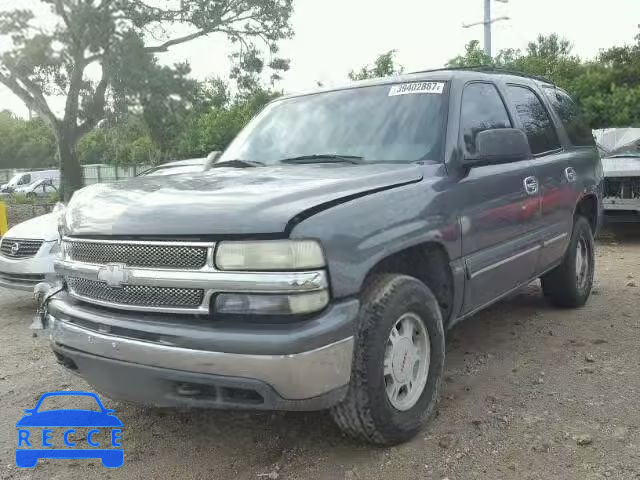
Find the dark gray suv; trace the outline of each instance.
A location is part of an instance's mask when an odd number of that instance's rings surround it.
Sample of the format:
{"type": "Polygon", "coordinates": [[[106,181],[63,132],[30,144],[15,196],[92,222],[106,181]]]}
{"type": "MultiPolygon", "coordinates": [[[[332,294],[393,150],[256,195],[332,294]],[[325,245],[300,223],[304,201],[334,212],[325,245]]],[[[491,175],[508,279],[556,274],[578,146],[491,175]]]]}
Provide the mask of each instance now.
{"type": "Polygon", "coordinates": [[[64,288],[47,300],[44,314],[53,349],[59,362],[111,397],[164,406],[302,410],[329,409],[344,432],[377,444],[401,443],[416,433],[432,413],[437,402],[445,358],[445,330],[538,277],[545,296],[558,307],[582,307],[590,294],[594,270],[594,235],[601,218],[601,164],[591,133],[568,94],[546,81],[503,72],[451,70],[419,73],[352,84],[347,87],[279,98],[255,117],[207,172],[142,177],[110,185],[90,186],[78,192],[61,215],[62,257],[56,266],[64,288]]]}

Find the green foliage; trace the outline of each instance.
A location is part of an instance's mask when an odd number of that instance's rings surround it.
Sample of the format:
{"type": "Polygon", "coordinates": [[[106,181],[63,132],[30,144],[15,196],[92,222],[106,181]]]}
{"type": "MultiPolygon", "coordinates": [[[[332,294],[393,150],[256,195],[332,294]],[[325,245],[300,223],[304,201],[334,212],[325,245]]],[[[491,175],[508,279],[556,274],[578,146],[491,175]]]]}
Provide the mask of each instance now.
{"type": "Polygon", "coordinates": [[[46,196],[44,203],[54,204],[60,201],[60,193],[58,192],[53,192],[49,194],[46,196]]]}
{"type": "Polygon", "coordinates": [[[465,53],[450,60],[447,64],[448,67],[460,68],[461,67],[472,67],[482,65],[487,65],[492,63],[492,59],[486,55],[484,51],[480,46],[480,42],[477,40],[473,40],[465,46],[465,53]]]}
{"type": "Polygon", "coordinates": [[[497,67],[546,77],[569,92],[582,106],[587,120],[592,128],[600,128],[640,126],[640,34],[635,37],[635,44],[603,50],[593,61],[584,61],[572,53],[572,46],[569,41],[554,34],[547,36],[540,35],[535,41],[529,43],[525,52],[512,49],[501,50],[494,59],[487,58],[476,39],[466,46],[464,54],[449,61],[447,66],[458,67],[470,67],[482,65],[493,65],[497,67]]]}
{"type": "MultiPolygon", "coordinates": [[[[231,73],[242,93],[254,91],[258,85],[257,80],[267,67],[273,71],[272,79],[277,80],[279,71],[289,69],[288,61],[277,57],[278,42],[293,35],[289,25],[293,0],[186,0],[167,2],[136,0],[39,0],[51,13],[41,19],[28,7],[37,4],[38,0],[33,0],[24,8],[0,10],[0,44],[4,49],[0,54],[0,81],[43,119],[54,134],[59,154],[65,198],[82,185],[82,175],[76,150],[79,140],[94,129],[103,119],[122,117],[131,108],[141,108],[155,146],[165,154],[170,147],[174,129],[193,113],[199,87],[188,78],[189,66],[184,64],[161,68],[155,56],[175,46],[202,37],[218,34],[229,39],[236,48],[231,57],[236,63],[231,73]],[[50,107],[47,99],[52,95],[66,98],[63,117],[59,118],[50,107]],[[97,80],[85,74],[89,66],[100,76],[97,80]]],[[[148,142],[139,141],[130,154],[131,159],[148,155],[148,142]]]]}
{"type": "Polygon", "coordinates": [[[8,198],[10,203],[20,205],[27,205],[36,203],[36,197],[31,197],[24,194],[21,194],[17,193],[15,194],[11,194],[8,198]]]}
{"type": "Polygon", "coordinates": [[[352,70],[347,76],[352,80],[363,80],[373,78],[397,75],[403,73],[404,67],[397,65],[395,60],[396,50],[391,50],[383,54],[379,55],[375,61],[373,66],[364,66],[357,72],[352,70]]]}
{"type": "Polygon", "coordinates": [[[30,121],[26,121],[15,116],[10,112],[1,110],[0,115],[0,168],[33,168],[50,166],[55,164],[55,140],[50,131],[41,119],[37,118],[30,121]]]}
{"type": "Polygon", "coordinates": [[[177,109],[164,112],[166,117],[161,125],[172,125],[173,131],[166,131],[166,138],[157,143],[146,115],[130,115],[102,124],[95,130],[86,135],[78,144],[78,156],[82,164],[99,163],[122,165],[147,165],[169,160],[206,156],[212,150],[224,150],[244,125],[270,101],[281,94],[276,92],[260,89],[250,94],[238,95],[231,97],[228,84],[219,78],[198,85],[202,97],[196,107],[188,111],[177,109]]]}
{"type": "Polygon", "coordinates": [[[205,156],[210,152],[216,150],[224,150],[244,125],[270,101],[278,97],[281,93],[259,89],[251,94],[238,96],[235,99],[201,114],[193,116],[190,121],[181,131],[176,143],[176,147],[173,153],[175,158],[184,158],[205,156]]]}
{"type": "Polygon", "coordinates": [[[121,166],[138,165],[147,165],[155,163],[160,157],[159,148],[154,144],[144,120],[141,116],[131,115],[116,122],[106,123],[88,134],[79,141],[77,149],[79,159],[81,164],[94,164],[107,163],[121,166]]]}

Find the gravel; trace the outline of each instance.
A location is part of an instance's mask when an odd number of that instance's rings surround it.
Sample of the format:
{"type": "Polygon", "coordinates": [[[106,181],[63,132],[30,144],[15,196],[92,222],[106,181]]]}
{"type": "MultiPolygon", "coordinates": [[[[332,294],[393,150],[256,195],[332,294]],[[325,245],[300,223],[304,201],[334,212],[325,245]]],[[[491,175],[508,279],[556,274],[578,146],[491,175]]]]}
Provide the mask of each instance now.
{"type": "Polygon", "coordinates": [[[620,288],[640,264],[640,234],[598,244],[597,255],[596,294],[582,310],[558,310],[546,305],[537,283],[455,327],[448,335],[446,373],[438,415],[414,440],[394,448],[377,448],[356,443],[341,435],[326,413],[255,413],[153,409],[101,399],[124,422],[123,441],[126,462],[121,469],[106,469],[94,460],[42,460],[34,470],[20,470],[13,465],[17,420],[45,391],[89,389],[85,383],[56,364],[44,338],[33,338],[28,328],[33,308],[30,296],[0,290],[0,443],[0,479],[24,479],[108,478],[113,479],[274,479],[383,479],[396,480],[429,479],[555,480],[640,479],[640,348],[640,288],[620,288]]]}

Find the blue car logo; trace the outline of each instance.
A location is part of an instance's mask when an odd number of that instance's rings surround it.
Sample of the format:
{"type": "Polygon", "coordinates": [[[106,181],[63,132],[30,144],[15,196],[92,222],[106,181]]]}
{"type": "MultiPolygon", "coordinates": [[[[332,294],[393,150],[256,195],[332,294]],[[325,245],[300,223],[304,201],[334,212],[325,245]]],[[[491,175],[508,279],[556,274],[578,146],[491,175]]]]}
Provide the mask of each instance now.
{"type": "Polygon", "coordinates": [[[76,391],[47,392],[41,396],[34,408],[25,410],[26,415],[17,422],[18,432],[18,445],[15,452],[15,462],[18,467],[25,468],[32,468],[36,466],[39,459],[100,459],[104,467],[113,468],[118,468],[122,466],[124,461],[124,452],[121,445],[121,432],[122,422],[113,414],[114,410],[105,408],[96,393],[76,391]],[[63,409],[38,411],[46,398],[59,396],[80,397],[92,397],[99,407],[99,411],[76,409],[63,409]],[[70,435],[77,434],[75,428],[87,428],[91,428],[86,434],[86,442],[91,448],[75,448],[77,442],[70,439],[70,435]],[[70,448],[53,448],[53,430],[56,426],[65,428],[62,438],[65,446],[70,448]],[[104,448],[95,437],[101,433],[101,429],[109,429],[109,448],[104,448]]]}

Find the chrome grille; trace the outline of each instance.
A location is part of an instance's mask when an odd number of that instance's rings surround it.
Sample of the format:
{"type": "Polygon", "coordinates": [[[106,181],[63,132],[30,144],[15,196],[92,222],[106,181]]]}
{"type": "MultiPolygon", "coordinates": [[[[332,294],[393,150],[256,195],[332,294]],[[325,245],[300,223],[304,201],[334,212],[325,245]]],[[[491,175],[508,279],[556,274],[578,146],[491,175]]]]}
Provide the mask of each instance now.
{"type": "Polygon", "coordinates": [[[10,258],[29,258],[35,256],[43,243],[43,240],[42,240],[7,238],[3,238],[0,244],[0,253],[4,256],[10,258]]]}
{"type": "Polygon", "coordinates": [[[87,263],[100,264],[117,263],[135,267],[165,268],[194,270],[203,268],[207,262],[208,247],[191,245],[138,242],[129,243],[125,242],[77,241],[70,239],[65,241],[66,254],[70,260],[87,263]]]}
{"type": "Polygon", "coordinates": [[[187,308],[197,308],[203,303],[204,289],[144,286],[140,285],[125,285],[121,288],[111,288],[106,283],[77,277],[68,277],[67,282],[68,288],[72,294],[91,300],[113,304],[142,307],[187,308]]]}

